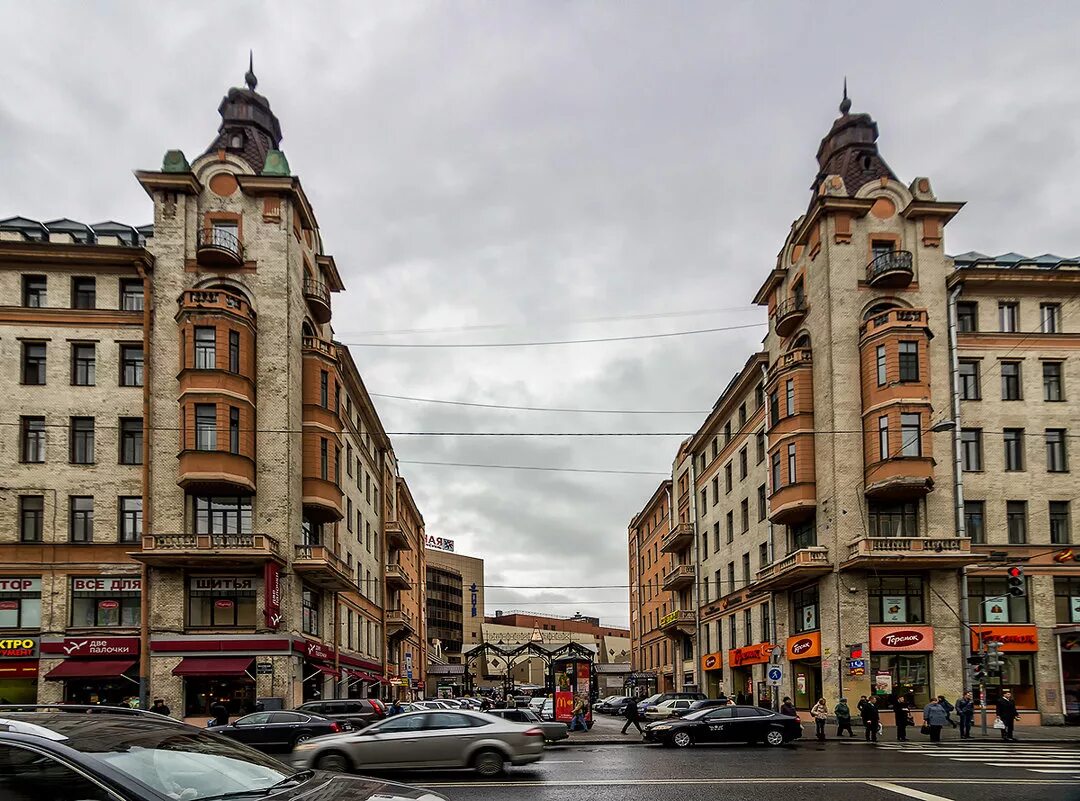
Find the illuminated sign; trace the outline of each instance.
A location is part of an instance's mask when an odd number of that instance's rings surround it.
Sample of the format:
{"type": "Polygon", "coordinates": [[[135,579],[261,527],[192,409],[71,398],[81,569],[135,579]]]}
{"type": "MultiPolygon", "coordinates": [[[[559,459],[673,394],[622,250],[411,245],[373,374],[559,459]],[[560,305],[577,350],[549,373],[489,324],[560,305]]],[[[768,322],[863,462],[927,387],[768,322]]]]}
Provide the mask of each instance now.
{"type": "Polygon", "coordinates": [[[38,656],[37,652],[38,642],[37,638],[26,637],[0,638],[0,658],[33,658],[38,656]]]}
{"type": "Polygon", "coordinates": [[[427,535],[426,538],[426,547],[449,552],[454,552],[455,548],[455,540],[427,535]]]}

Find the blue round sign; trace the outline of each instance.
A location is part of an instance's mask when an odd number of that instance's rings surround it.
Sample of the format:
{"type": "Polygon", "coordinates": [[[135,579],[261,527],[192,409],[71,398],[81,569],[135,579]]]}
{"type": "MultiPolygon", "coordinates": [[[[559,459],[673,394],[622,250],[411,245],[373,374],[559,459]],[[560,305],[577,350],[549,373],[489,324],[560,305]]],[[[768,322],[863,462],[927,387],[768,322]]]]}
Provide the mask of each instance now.
{"type": "Polygon", "coordinates": [[[783,673],[781,668],[777,667],[770,667],[767,673],[767,676],[770,681],[781,681],[783,673]]]}

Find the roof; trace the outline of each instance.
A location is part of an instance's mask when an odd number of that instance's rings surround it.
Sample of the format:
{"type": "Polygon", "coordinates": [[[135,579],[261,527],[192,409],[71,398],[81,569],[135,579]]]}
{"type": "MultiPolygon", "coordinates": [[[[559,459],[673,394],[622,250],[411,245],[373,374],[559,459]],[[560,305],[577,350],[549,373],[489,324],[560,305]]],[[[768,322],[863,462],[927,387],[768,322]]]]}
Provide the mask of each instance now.
{"type": "Polygon", "coordinates": [[[1072,257],[1065,257],[1047,253],[1037,256],[1026,256],[1013,252],[993,256],[974,251],[964,253],[950,257],[958,269],[965,269],[981,267],[989,267],[1001,269],[1014,269],[1019,268],[1040,269],[1080,268],[1080,255],[1072,257]]]}
{"type": "Polygon", "coordinates": [[[247,163],[256,174],[262,173],[269,153],[280,149],[281,133],[280,123],[271,110],[267,99],[255,91],[257,81],[250,66],[245,78],[246,88],[231,88],[221,102],[218,110],[222,120],[218,133],[203,155],[224,149],[238,156],[247,163]]]}
{"type": "Polygon", "coordinates": [[[19,232],[26,241],[47,241],[50,234],[70,234],[76,242],[83,244],[97,244],[100,237],[106,236],[117,237],[122,245],[133,247],[145,246],[145,240],[153,237],[153,224],[147,224],[137,228],[127,224],[111,221],[89,224],[65,218],[56,219],[45,223],[19,216],[0,220],[0,231],[19,232]]]}

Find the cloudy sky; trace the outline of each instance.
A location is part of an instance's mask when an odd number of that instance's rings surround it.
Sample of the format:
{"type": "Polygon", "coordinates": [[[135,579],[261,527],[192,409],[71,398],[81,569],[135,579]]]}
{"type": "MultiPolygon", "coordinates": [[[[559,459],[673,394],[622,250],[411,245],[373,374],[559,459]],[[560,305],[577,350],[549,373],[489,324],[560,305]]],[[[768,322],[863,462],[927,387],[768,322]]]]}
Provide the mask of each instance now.
{"type": "MultiPolygon", "coordinates": [[[[262,91],[281,120],[286,154],[315,206],[328,251],[334,254],[348,287],[334,308],[337,337],[350,344],[372,393],[494,404],[595,409],[705,411],[764,334],[764,313],[748,305],[797,214],[806,207],[817,145],[836,115],[845,74],[856,110],[871,112],[880,125],[882,153],[903,181],[929,175],[940,198],[969,202],[948,230],[948,252],[1080,253],[1074,178],[1080,174],[1080,96],[1075,89],[1080,7],[1074,3],[755,3],[685,2],[320,3],[311,11],[296,3],[1,3],[4,77],[0,99],[0,216],[150,222],[152,207],[130,171],[157,167],[166,148],[182,148],[192,159],[209,144],[218,126],[217,105],[229,86],[241,84],[250,46],[262,91]],[[755,328],[674,338],[542,347],[423,349],[370,347],[375,343],[492,343],[617,337],[758,324],[755,328]]],[[[401,460],[649,472],[643,476],[403,464],[431,534],[456,539],[458,549],[487,559],[488,608],[594,613],[626,626],[626,528],[703,414],[627,415],[490,410],[378,398],[379,411],[389,432],[667,432],[672,436],[612,438],[394,437],[401,460]]]]}

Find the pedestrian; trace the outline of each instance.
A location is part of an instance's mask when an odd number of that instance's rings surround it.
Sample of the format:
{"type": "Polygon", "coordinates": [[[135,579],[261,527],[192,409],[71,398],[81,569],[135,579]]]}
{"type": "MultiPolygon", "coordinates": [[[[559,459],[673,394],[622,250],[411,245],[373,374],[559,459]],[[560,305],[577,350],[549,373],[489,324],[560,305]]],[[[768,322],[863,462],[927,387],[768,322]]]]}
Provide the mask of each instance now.
{"type": "Polygon", "coordinates": [[[736,705],[746,705],[746,697],[744,693],[740,691],[736,696],[736,705]]]}
{"type": "Polygon", "coordinates": [[[996,706],[996,712],[998,719],[1003,723],[1002,734],[1002,740],[1008,742],[1018,742],[1014,736],[1014,727],[1018,714],[1017,709],[1010,690],[1005,690],[997,701],[996,706]]]}
{"type": "Polygon", "coordinates": [[[975,707],[971,691],[967,691],[956,702],[955,707],[959,720],[960,735],[961,739],[970,739],[974,720],[975,707]]]}
{"type": "Polygon", "coordinates": [[[628,701],[624,712],[625,718],[625,722],[621,733],[625,735],[630,725],[633,725],[641,735],[642,731],[639,720],[639,712],[637,699],[632,697],[628,701]]]}
{"type": "Polygon", "coordinates": [[[387,716],[392,716],[403,713],[404,711],[399,698],[394,698],[387,711],[387,716]]]}
{"type": "Polygon", "coordinates": [[[815,721],[817,738],[820,742],[824,742],[826,738],[825,728],[827,723],[828,711],[826,703],[824,698],[820,698],[811,710],[811,715],[815,721]]]}
{"type": "Polygon", "coordinates": [[[939,700],[933,697],[930,702],[923,710],[923,725],[924,733],[929,734],[931,743],[941,743],[941,731],[948,719],[947,715],[939,700]]]}
{"type": "Polygon", "coordinates": [[[171,711],[162,698],[156,698],[150,710],[155,713],[166,716],[170,715],[171,711]]]}
{"type": "Polygon", "coordinates": [[[492,710],[492,702],[490,698],[485,696],[481,702],[480,707],[480,711],[485,712],[492,710]]]}
{"type": "Polygon", "coordinates": [[[216,702],[210,706],[210,712],[213,717],[210,725],[221,726],[229,725],[229,714],[227,709],[221,702],[216,702]]]}
{"type": "Polygon", "coordinates": [[[784,697],[780,709],[781,714],[797,718],[798,716],[797,711],[790,698],[791,697],[784,697]]]}
{"type": "Polygon", "coordinates": [[[901,742],[907,741],[906,730],[908,725],[912,724],[908,705],[903,695],[896,696],[892,707],[894,715],[897,732],[897,740],[901,742]]]}
{"type": "Polygon", "coordinates": [[[945,712],[947,721],[951,727],[956,728],[958,724],[951,718],[951,714],[955,707],[947,701],[944,695],[938,695],[938,701],[940,705],[945,712]]]}
{"type": "Polygon", "coordinates": [[[834,710],[837,721],[837,737],[841,737],[846,730],[850,739],[854,736],[851,724],[851,713],[845,697],[841,697],[834,710]]]}
{"type": "Polygon", "coordinates": [[[865,695],[860,702],[860,712],[862,721],[865,728],[865,738],[867,742],[877,742],[877,737],[880,720],[879,712],[877,707],[874,703],[867,701],[865,695]]]}

